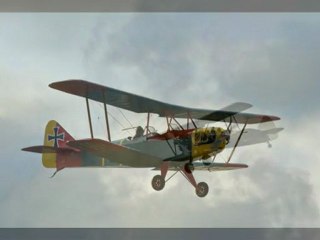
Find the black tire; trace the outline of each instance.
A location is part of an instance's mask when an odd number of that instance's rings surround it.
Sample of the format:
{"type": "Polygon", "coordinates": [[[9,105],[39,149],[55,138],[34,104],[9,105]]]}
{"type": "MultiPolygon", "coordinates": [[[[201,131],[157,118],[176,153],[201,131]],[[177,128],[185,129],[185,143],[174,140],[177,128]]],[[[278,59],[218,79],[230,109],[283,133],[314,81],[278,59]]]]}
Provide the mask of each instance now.
{"type": "Polygon", "coordinates": [[[152,182],[152,186],[154,190],[159,191],[163,189],[165,185],[165,181],[164,179],[161,175],[157,175],[153,177],[152,182]]]}
{"type": "Polygon", "coordinates": [[[209,190],[209,188],[207,184],[208,183],[202,182],[201,182],[197,184],[196,191],[197,196],[203,198],[201,197],[205,197],[208,194],[209,190]]]}

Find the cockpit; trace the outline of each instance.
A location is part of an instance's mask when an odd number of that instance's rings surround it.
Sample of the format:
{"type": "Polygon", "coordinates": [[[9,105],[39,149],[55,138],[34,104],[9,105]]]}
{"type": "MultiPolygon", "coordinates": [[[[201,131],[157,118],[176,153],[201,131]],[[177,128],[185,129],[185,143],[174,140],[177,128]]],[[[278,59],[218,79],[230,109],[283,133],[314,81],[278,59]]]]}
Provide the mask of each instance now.
{"type": "Polygon", "coordinates": [[[136,131],[134,136],[131,137],[131,136],[127,138],[130,140],[138,139],[142,137],[148,137],[153,136],[157,134],[158,134],[154,127],[150,126],[147,128],[148,127],[143,128],[142,126],[138,126],[137,128],[136,126],[136,131]]]}
{"type": "Polygon", "coordinates": [[[144,133],[144,129],[140,126],[139,125],[136,129],[136,132],[132,139],[135,139],[143,136],[144,133]]]}

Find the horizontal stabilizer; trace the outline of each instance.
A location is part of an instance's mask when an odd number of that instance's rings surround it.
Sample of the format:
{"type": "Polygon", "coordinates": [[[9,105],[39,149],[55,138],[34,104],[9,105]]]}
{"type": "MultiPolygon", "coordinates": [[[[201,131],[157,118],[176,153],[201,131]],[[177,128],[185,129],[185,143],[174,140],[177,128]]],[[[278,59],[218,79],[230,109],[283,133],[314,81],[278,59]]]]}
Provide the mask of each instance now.
{"type": "Polygon", "coordinates": [[[264,132],[267,134],[276,134],[285,129],[283,128],[272,128],[274,129],[265,130],[264,132]]]}
{"type": "Polygon", "coordinates": [[[156,157],[149,155],[143,153],[120,145],[115,144],[99,139],[86,139],[82,140],[77,140],[68,142],[67,144],[72,147],[85,151],[87,151],[97,156],[101,157],[106,158],[111,161],[127,166],[139,168],[144,168],[155,167],[159,166],[162,162],[162,160],[156,157]]]}
{"type": "MultiPolygon", "coordinates": [[[[247,129],[246,129],[239,143],[238,142],[238,147],[245,146],[253,145],[261,143],[268,143],[273,140],[277,138],[276,137],[272,136],[275,135],[279,132],[283,130],[285,128],[275,128],[267,130],[262,130],[249,128],[247,129]]],[[[231,138],[229,144],[225,147],[229,148],[233,148],[240,133],[240,130],[239,132],[235,132],[231,134],[231,138]]]]}
{"type": "Polygon", "coordinates": [[[69,148],[60,148],[48,146],[31,146],[33,147],[29,147],[21,149],[21,150],[30,152],[39,153],[63,153],[72,152],[76,152],[76,150],[69,148]]]}

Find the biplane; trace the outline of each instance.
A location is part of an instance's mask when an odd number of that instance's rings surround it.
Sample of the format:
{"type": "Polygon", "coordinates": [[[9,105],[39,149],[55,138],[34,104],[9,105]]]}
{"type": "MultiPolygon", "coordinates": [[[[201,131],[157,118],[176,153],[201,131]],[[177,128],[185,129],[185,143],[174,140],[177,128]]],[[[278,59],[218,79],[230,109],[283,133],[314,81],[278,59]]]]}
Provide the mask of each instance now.
{"type": "Polygon", "coordinates": [[[246,129],[246,126],[279,120],[280,118],[275,116],[247,113],[242,113],[252,105],[241,102],[237,102],[219,110],[190,108],[171,104],[82,80],[66,80],[49,84],[51,88],[85,98],[91,138],[76,140],[57,122],[53,120],[49,121],[45,129],[44,145],[24,148],[22,150],[42,154],[43,167],[56,169],[53,175],[65,168],[90,167],[113,168],[148,168],[160,172],[152,178],[151,184],[154,190],[159,191],[163,189],[167,183],[176,173],[180,173],[192,184],[198,197],[205,197],[209,190],[208,184],[204,182],[196,182],[193,171],[218,171],[248,168],[247,164],[230,162],[237,147],[266,142],[270,144],[269,134],[279,132],[283,128],[275,128],[264,130],[246,129]],[[108,117],[107,105],[108,105],[138,113],[146,113],[146,124],[144,128],[140,126],[136,128],[136,135],[117,140],[111,141],[110,129],[108,117]],[[103,104],[107,132],[106,140],[95,138],[93,134],[89,99],[103,104]],[[166,120],[166,130],[160,133],[156,132],[150,125],[150,114],[155,114],[166,120]],[[225,162],[216,162],[216,156],[229,146],[232,150],[225,162]],[[224,122],[226,127],[199,126],[199,121],[216,122],[224,122]],[[260,137],[248,141],[240,142],[243,135],[252,132],[260,137]],[[239,128],[238,134],[233,135],[232,127],[236,124],[239,128]],[[171,176],[167,177],[168,171],[174,171],[171,176]],[[181,120],[186,121],[182,125],[181,120]],[[242,124],[242,129],[238,126],[242,124]]]}

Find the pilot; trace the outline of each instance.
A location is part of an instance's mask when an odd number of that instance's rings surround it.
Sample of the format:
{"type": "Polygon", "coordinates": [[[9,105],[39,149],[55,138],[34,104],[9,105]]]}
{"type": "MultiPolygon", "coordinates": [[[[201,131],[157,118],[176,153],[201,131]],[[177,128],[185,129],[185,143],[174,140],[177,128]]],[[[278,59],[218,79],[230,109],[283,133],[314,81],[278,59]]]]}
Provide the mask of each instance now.
{"type": "Polygon", "coordinates": [[[208,141],[208,136],[206,132],[203,132],[201,136],[201,144],[206,144],[208,141]]]}
{"type": "Polygon", "coordinates": [[[215,142],[216,138],[215,132],[213,131],[214,132],[209,133],[208,143],[212,143],[215,142]]]}
{"type": "Polygon", "coordinates": [[[143,136],[144,132],[144,129],[140,126],[138,126],[136,130],[136,133],[134,137],[132,138],[135,139],[143,136]]]}

